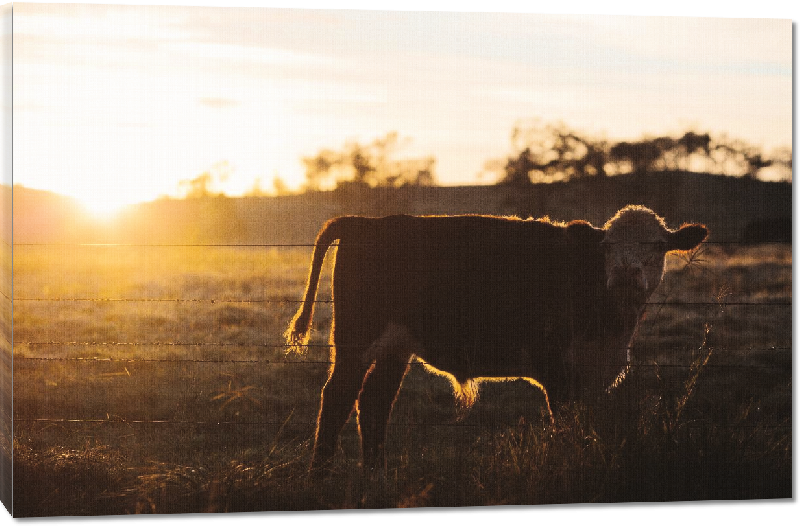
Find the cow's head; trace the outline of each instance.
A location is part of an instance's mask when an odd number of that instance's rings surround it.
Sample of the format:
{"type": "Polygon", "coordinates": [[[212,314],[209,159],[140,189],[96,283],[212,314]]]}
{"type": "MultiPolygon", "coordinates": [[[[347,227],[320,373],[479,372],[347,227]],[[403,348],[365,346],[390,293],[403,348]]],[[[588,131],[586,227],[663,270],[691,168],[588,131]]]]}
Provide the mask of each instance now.
{"type": "MultiPolygon", "coordinates": [[[[574,364],[593,364],[597,367],[589,369],[576,368],[581,388],[594,392],[615,385],[617,380],[624,377],[625,364],[629,363],[628,349],[629,341],[647,300],[663,279],[666,254],[671,251],[686,251],[694,249],[706,238],[708,231],[703,225],[685,225],[674,231],[667,228],[663,219],[647,208],[640,206],[628,206],[617,212],[600,230],[583,221],[574,221],[567,226],[573,241],[584,244],[588,249],[577,253],[592,261],[589,277],[581,284],[606,290],[615,307],[604,302],[600,308],[612,308],[604,318],[609,325],[602,328],[606,338],[612,338],[595,348],[585,344],[566,359],[574,364]]],[[[578,260],[575,267],[579,269],[588,261],[578,260]]]]}
{"type": "Polygon", "coordinates": [[[634,305],[641,305],[647,300],[659,284],[663,275],[666,252],[674,251],[686,251],[694,249],[706,238],[708,231],[704,226],[696,224],[686,225],[674,231],[667,228],[663,219],[647,208],[640,206],[627,206],[621,210],[604,225],[604,237],[601,242],[605,256],[606,287],[613,295],[621,300],[634,305]]]}

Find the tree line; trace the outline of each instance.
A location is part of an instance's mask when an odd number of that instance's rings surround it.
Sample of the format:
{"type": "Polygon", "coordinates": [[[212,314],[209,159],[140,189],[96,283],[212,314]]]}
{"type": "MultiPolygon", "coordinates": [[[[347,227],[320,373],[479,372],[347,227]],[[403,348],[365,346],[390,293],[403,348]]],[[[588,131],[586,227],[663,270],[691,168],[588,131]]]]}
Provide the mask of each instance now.
{"type": "Polygon", "coordinates": [[[783,178],[790,179],[792,167],[792,151],[788,148],[776,150],[768,157],[758,148],[739,140],[692,131],[688,131],[678,136],[645,137],[637,141],[613,142],[579,133],[562,123],[541,124],[535,122],[516,126],[511,133],[512,153],[507,158],[487,162],[486,169],[498,174],[498,184],[521,186],[537,183],[590,177],[599,178],[626,173],[643,174],[661,171],[690,171],[756,178],[763,169],[770,168],[778,170],[783,178]]]}
{"type": "MultiPolygon", "coordinates": [[[[736,139],[691,131],[675,136],[644,137],[640,140],[614,142],[581,133],[562,123],[543,123],[532,121],[517,124],[511,132],[511,152],[506,158],[487,161],[484,168],[501,185],[524,186],[542,182],[564,181],[579,178],[602,178],[625,173],[644,174],[661,171],[690,171],[755,178],[765,168],[778,169],[780,178],[791,179],[792,151],[788,148],[776,150],[768,158],[759,148],[736,139]]],[[[340,149],[322,149],[316,155],[302,158],[306,171],[306,191],[355,185],[374,187],[431,186],[436,184],[434,157],[397,160],[394,155],[407,140],[401,141],[397,132],[392,132],[367,144],[350,141],[340,149]]]]}
{"type": "MultiPolygon", "coordinates": [[[[602,179],[610,176],[629,173],[641,175],[661,171],[687,171],[756,178],[765,169],[773,170],[778,179],[792,180],[792,150],[788,148],[777,149],[767,156],[760,149],[741,140],[692,131],[675,136],[644,137],[636,141],[614,142],[579,132],[562,123],[545,123],[535,120],[518,123],[510,132],[511,151],[505,158],[488,160],[484,166],[484,173],[489,174],[498,185],[520,186],[584,178],[602,179]]],[[[337,148],[323,148],[315,154],[301,159],[305,169],[304,191],[316,191],[333,189],[420,186],[436,186],[435,157],[402,157],[400,152],[412,142],[394,131],[365,144],[352,140],[337,148]]],[[[227,163],[219,163],[193,180],[181,181],[181,189],[187,198],[221,195],[213,190],[216,180],[224,182],[231,170],[227,163]]],[[[279,175],[273,179],[273,192],[262,189],[258,180],[249,195],[282,195],[290,192],[279,175]]]]}

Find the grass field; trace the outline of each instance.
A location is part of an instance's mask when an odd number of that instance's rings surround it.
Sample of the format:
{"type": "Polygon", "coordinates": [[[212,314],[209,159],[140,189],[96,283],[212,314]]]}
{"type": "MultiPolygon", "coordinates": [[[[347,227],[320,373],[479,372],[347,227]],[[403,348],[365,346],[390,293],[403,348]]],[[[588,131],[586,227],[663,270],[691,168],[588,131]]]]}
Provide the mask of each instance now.
{"type": "MultiPolygon", "coordinates": [[[[706,245],[690,261],[670,256],[667,275],[643,322],[634,352],[635,366],[621,388],[594,414],[581,407],[564,408],[554,426],[548,422],[543,394],[524,382],[486,384],[470,414],[458,415],[448,382],[413,365],[393,412],[387,446],[389,467],[387,491],[376,500],[360,485],[358,437],[352,419],[344,431],[333,477],[315,486],[306,475],[319,396],[328,368],[329,304],[318,305],[312,344],[305,355],[287,354],[280,338],[301,297],[311,252],[305,248],[23,245],[14,248],[14,314],[15,516],[33,516],[356,508],[375,505],[396,507],[593,502],[789,498],[792,494],[791,461],[791,245],[748,246],[706,245]]],[[[318,300],[329,298],[329,267],[327,263],[318,300]]]]}

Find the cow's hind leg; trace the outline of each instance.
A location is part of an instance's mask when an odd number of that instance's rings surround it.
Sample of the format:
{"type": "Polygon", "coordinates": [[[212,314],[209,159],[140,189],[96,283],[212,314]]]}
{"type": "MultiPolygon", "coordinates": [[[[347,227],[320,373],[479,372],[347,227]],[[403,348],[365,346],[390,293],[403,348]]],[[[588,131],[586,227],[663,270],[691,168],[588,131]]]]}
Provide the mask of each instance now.
{"type": "Polygon", "coordinates": [[[359,359],[355,359],[351,357],[361,357],[356,353],[348,353],[337,358],[331,369],[330,375],[323,389],[311,466],[312,474],[318,476],[322,475],[322,468],[328,463],[335,453],[338,438],[353,409],[368,366],[359,359]]]}
{"type": "Polygon", "coordinates": [[[407,370],[409,356],[388,355],[378,358],[366,378],[358,403],[359,429],[362,442],[363,462],[364,472],[369,473],[377,470],[381,472],[385,471],[385,464],[384,445],[387,425],[392,408],[404,376],[407,370]]]}

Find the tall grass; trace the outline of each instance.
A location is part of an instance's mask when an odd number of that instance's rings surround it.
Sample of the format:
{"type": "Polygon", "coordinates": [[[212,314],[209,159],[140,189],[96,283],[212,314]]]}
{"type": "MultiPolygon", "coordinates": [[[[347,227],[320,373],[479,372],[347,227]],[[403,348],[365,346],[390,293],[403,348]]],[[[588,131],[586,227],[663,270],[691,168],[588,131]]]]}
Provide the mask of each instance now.
{"type": "MultiPolygon", "coordinates": [[[[16,255],[15,297],[24,299],[15,305],[15,515],[26,516],[357,508],[377,505],[396,507],[763,498],[791,497],[791,306],[791,246],[774,245],[733,249],[712,246],[692,261],[670,260],[659,304],[650,306],[633,351],[635,365],[617,391],[592,405],[561,407],[551,426],[541,392],[524,382],[487,384],[469,415],[458,415],[449,383],[415,365],[406,378],[392,416],[387,445],[389,465],[385,486],[377,497],[360,477],[357,429],[352,419],[344,429],[330,479],[314,485],[307,476],[314,421],[327,371],[330,306],[319,305],[310,349],[301,362],[276,345],[297,305],[273,300],[301,298],[309,255],[308,250],[136,247],[23,247],[16,255]],[[74,301],[95,298],[138,301],[74,301]]],[[[320,298],[327,298],[330,268],[326,266],[320,298]]]]}

